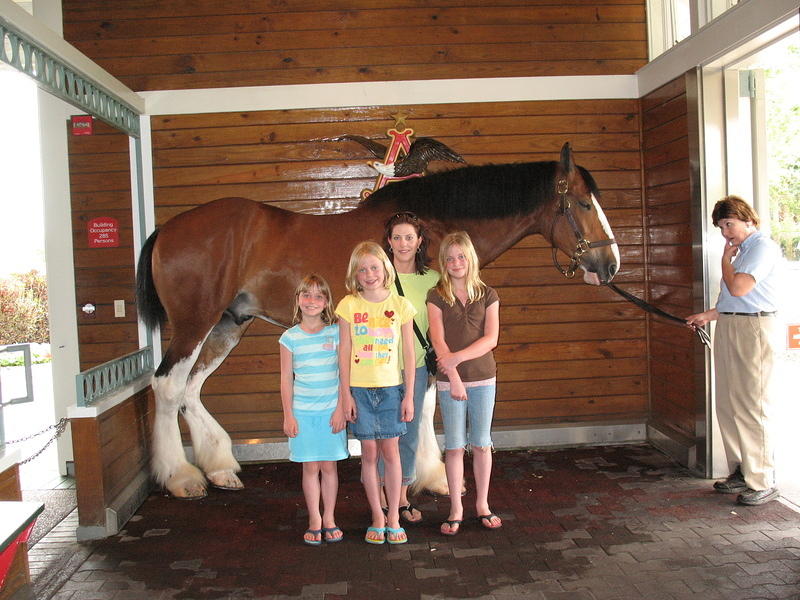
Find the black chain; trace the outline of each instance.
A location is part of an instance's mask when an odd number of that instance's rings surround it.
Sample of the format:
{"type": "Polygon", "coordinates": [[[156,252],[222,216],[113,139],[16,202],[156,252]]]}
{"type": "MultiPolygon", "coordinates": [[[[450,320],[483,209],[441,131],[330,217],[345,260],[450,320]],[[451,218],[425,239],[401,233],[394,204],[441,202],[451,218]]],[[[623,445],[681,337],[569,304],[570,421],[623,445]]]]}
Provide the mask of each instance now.
{"type": "Polygon", "coordinates": [[[69,421],[66,417],[62,418],[56,423],[40,431],[14,440],[10,440],[0,444],[0,448],[5,448],[6,446],[23,442],[33,439],[51,430],[55,430],[55,432],[42,448],[37,451],[36,453],[24,460],[23,460],[18,464],[25,464],[35,459],[49,447],[52,443],[54,441],[63,434],[69,421]]]}

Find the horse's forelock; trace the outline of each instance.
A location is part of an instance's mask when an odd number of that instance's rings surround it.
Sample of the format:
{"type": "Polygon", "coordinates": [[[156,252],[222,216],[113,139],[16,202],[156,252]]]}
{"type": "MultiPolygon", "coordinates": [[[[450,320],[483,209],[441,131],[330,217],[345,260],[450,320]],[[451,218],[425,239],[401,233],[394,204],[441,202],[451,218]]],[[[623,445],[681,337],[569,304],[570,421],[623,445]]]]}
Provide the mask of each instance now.
{"type": "Polygon", "coordinates": [[[556,163],[552,161],[493,165],[470,166],[398,182],[393,182],[373,193],[365,203],[377,205],[383,202],[396,201],[399,210],[409,210],[424,218],[496,218],[528,214],[553,198],[556,163]]]}
{"type": "Polygon", "coordinates": [[[577,166],[586,184],[590,191],[596,198],[600,198],[600,193],[599,189],[595,180],[589,171],[581,166],[577,166]]]}

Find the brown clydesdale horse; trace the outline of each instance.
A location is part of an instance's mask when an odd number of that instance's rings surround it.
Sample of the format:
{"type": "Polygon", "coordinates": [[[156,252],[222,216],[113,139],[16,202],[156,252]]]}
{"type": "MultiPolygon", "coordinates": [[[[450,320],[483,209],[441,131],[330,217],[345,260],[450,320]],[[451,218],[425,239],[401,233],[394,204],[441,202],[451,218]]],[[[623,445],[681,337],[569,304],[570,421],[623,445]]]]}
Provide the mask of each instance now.
{"type": "Polygon", "coordinates": [[[168,318],[174,334],[152,381],[156,402],[152,467],[156,481],[177,497],[204,496],[206,484],[229,489],[241,488],[229,436],[201,404],[200,393],[204,381],[223,361],[255,317],[286,325],[290,324],[294,290],[301,277],[313,271],[323,276],[331,285],[336,300],[341,297],[348,256],[357,242],[367,239],[380,241],[386,219],[398,211],[412,211],[427,223],[432,256],[437,256],[439,240],[449,231],[464,230],[471,236],[483,266],[528,235],[538,233],[572,259],[567,273],[582,267],[587,283],[608,283],[619,269],[619,250],[598,201],[597,185],[586,170],[574,164],[569,144],[564,144],[559,161],[466,167],[391,184],[375,192],[351,212],[329,215],[299,214],[241,198],[222,198],[176,216],[151,235],[142,249],[137,276],[138,315],[151,327],[168,318]],[[191,431],[196,467],[186,461],[177,420],[180,411],[191,431]]]}

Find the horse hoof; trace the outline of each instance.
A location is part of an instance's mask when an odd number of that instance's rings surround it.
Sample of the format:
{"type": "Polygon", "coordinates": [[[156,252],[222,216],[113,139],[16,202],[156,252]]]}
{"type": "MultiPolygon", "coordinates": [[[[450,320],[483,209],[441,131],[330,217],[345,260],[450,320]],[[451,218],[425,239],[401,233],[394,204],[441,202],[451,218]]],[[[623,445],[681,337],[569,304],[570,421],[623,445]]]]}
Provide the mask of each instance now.
{"type": "Polygon", "coordinates": [[[207,492],[205,486],[201,485],[182,485],[184,486],[168,487],[167,491],[171,497],[184,500],[194,500],[203,498],[207,496],[207,492]]]}
{"type": "Polygon", "coordinates": [[[207,495],[205,478],[200,470],[187,462],[177,468],[164,484],[167,491],[172,497],[184,499],[197,499],[205,497],[207,495]]]}
{"type": "Polygon", "coordinates": [[[167,495],[172,498],[183,501],[189,501],[200,500],[206,497],[207,493],[205,492],[201,495],[197,495],[189,496],[191,495],[180,496],[170,493],[172,492],[167,491],[167,495]]]}
{"type": "Polygon", "coordinates": [[[215,488],[224,490],[237,491],[243,489],[244,485],[235,473],[231,470],[221,470],[208,473],[206,475],[210,485],[215,488]]]}
{"type": "Polygon", "coordinates": [[[449,490],[446,481],[444,482],[440,482],[432,483],[427,489],[430,493],[436,496],[449,496],[449,490]]]}
{"type": "MultiPolygon", "coordinates": [[[[446,482],[436,482],[431,484],[425,488],[425,491],[432,496],[436,497],[440,496],[445,497],[449,497],[449,489],[446,482]]],[[[466,485],[462,486],[461,495],[462,496],[466,495],[466,485]]]]}

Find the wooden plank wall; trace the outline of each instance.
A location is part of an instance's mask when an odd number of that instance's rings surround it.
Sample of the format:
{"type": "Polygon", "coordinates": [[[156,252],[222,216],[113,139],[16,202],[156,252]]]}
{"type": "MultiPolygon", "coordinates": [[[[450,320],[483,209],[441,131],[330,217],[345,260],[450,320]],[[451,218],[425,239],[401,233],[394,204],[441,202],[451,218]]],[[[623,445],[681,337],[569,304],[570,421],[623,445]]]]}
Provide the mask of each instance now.
{"type": "Polygon", "coordinates": [[[282,2],[221,2],[217,0],[63,0],[64,38],[134,90],[154,90],[342,82],[526,76],[632,74],[647,62],[645,0],[484,0],[468,3],[461,0],[290,0],[282,2]]]}
{"type": "MultiPolygon", "coordinates": [[[[566,0],[489,0],[466,5],[462,0],[324,0],[224,3],[214,0],[167,0],[155,3],[142,0],[64,0],[64,38],[135,90],[177,89],[336,82],[514,76],[630,74],[647,62],[645,0],[566,0]]],[[[564,141],[572,142],[579,162],[594,172],[605,194],[603,201],[622,246],[623,270],[617,279],[638,295],[645,293],[638,102],[626,100],[607,100],[375,107],[334,110],[297,110],[156,117],[153,121],[157,221],[221,196],[244,196],[292,210],[318,212],[346,210],[375,178],[358,146],[323,141],[345,133],[379,137],[394,124],[393,114],[404,113],[418,135],[435,137],[454,147],[472,163],[553,160],[564,141]]],[[[604,290],[565,280],[550,265],[550,254],[541,238],[525,239],[486,270],[486,281],[498,287],[503,301],[501,344],[497,354],[502,364],[497,419],[503,425],[630,419],[643,421],[647,412],[646,338],[642,313],[604,290]]],[[[204,388],[205,401],[235,439],[281,436],[276,329],[260,322],[253,325],[237,349],[204,388]]],[[[135,347],[133,331],[99,320],[90,326],[81,324],[82,362],[99,357],[107,360],[135,347]]],[[[130,254],[124,261],[91,265],[79,286],[80,301],[110,301],[97,284],[103,270],[116,280],[118,293],[133,292],[130,254]]],[[[104,203],[123,190],[107,183],[121,174],[122,165],[103,155],[99,169],[91,159],[72,178],[86,177],[84,192],[104,203]]]]}
{"type": "Polygon", "coordinates": [[[136,307],[135,306],[135,279],[131,203],[131,190],[128,136],[95,119],[93,135],[69,136],[70,183],[79,347],[81,371],[139,349],[136,307]],[[115,248],[89,248],[87,227],[92,218],[111,217],[118,219],[120,230],[120,246],[115,248]],[[113,301],[125,300],[126,314],[125,318],[115,318],[113,301]],[[88,302],[98,307],[93,316],[86,315],[81,309],[88,302]]]}
{"type": "MultiPolygon", "coordinates": [[[[347,132],[385,140],[385,131],[395,124],[390,115],[401,112],[418,135],[434,137],[458,151],[471,163],[555,160],[564,141],[572,142],[578,162],[592,171],[603,191],[602,201],[621,247],[623,267],[617,280],[637,295],[644,294],[639,129],[639,108],[636,100],[524,102],[379,107],[332,110],[301,110],[153,117],[156,219],[159,223],[187,209],[219,197],[238,195],[297,211],[326,212],[354,207],[360,190],[373,185],[376,174],[365,163],[370,157],[356,143],[330,141],[347,132]]],[[[497,350],[500,369],[496,424],[518,427],[547,423],[630,420],[644,422],[648,410],[644,313],[608,291],[565,279],[552,267],[550,252],[541,236],[530,236],[502,256],[483,272],[488,283],[497,287],[502,301],[500,346],[497,350]]],[[[279,392],[278,329],[258,321],[204,388],[204,401],[235,439],[283,437],[279,392]]],[[[347,257],[340,257],[344,277],[347,257]]]]}
{"type": "Polygon", "coordinates": [[[77,498],[79,507],[79,522],[81,526],[106,526],[106,510],[123,491],[149,464],[150,437],[154,415],[154,398],[151,388],[146,388],[122,403],[94,418],[73,418],[71,424],[75,458],[77,498]]]}
{"type": "Polygon", "coordinates": [[[10,564],[8,565],[3,586],[0,589],[0,600],[19,600],[27,598],[33,598],[33,592],[31,588],[31,584],[28,554],[29,545],[27,542],[19,545],[10,564]]]}
{"type": "Polygon", "coordinates": [[[14,464],[0,472],[0,501],[21,501],[22,499],[19,469],[19,464],[14,464]]]}
{"type": "MultiPolygon", "coordinates": [[[[642,115],[642,149],[645,179],[646,231],[646,260],[649,278],[647,292],[651,302],[672,314],[686,316],[693,312],[692,285],[693,281],[691,201],[686,82],[683,75],[641,99],[642,115]]],[[[651,411],[653,420],[694,439],[696,415],[693,376],[695,372],[693,337],[690,332],[653,318],[648,324],[651,411]]]]}

